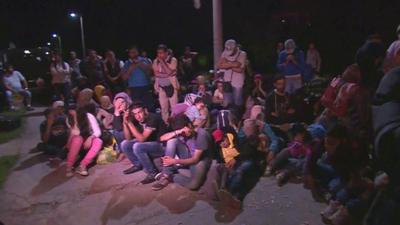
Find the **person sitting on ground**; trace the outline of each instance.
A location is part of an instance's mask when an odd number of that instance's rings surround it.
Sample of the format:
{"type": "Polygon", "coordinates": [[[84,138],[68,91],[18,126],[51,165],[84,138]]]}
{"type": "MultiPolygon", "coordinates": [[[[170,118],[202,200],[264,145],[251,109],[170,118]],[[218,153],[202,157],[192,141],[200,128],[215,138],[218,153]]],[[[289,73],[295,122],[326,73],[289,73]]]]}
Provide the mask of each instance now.
{"type": "Polygon", "coordinates": [[[67,153],[65,147],[67,143],[69,135],[69,130],[66,124],[66,117],[62,114],[55,108],[47,108],[44,112],[44,116],[47,119],[40,124],[40,128],[41,140],[42,142],[37,145],[37,149],[43,152],[51,157],[57,157],[61,159],[65,159],[67,153]]]}
{"type": "Polygon", "coordinates": [[[77,100],[77,105],[75,105],[79,108],[83,107],[89,104],[92,104],[96,106],[98,105],[96,101],[93,98],[93,90],[89,88],[82,89],[79,93],[77,100]]]}
{"type": "Polygon", "coordinates": [[[250,112],[253,106],[258,105],[265,105],[265,100],[267,96],[267,95],[263,88],[262,77],[260,74],[256,74],[254,78],[255,86],[250,95],[247,97],[245,106],[246,108],[246,110],[243,116],[243,119],[248,119],[250,116],[250,112]]]}
{"type": "Polygon", "coordinates": [[[17,95],[21,95],[24,99],[26,103],[26,108],[28,111],[32,111],[33,109],[31,106],[31,101],[32,95],[30,91],[28,89],[28,84],[24,76],[18,71],[14,70],[14,69],[13,65],[9,64],[8,64],[4,66],[4,70],[3,81],[6,91],[5,91],[8,102],[11,110],[15,110],[13,96],[17,95]]]}
{"type": "Polygon", "coordinates": [[[103,142],[100,138],[101,134],[101,130],[96,118],[94,115],[95,113],[95,105],[91,104],[88,104],[83,107],[81,107],[76,110],[69,110],[69,113],[71,120],[68,120],[68,123],[71,128],[70,131],[70,135],[68,143],[68,150],[66,176],[69,177],[73,176],[73,167],[80,152],[83,149],[87,150],[86,154],[79,166],[75,171],[79,174],[83,176],[87,176],[89,175],[87,167],[96,157],[99,151],[101,150],[103,142]]]}
{"type": "Polygon", "coordinates": [[[197,93],[198,96],[202,97],[205,104],[207,105],[211,105],[212,103],[212,98],[211,94],[207,89],[207,88],[206,84],[198,84],[197,93]]]}
{"type": "Polygon", "coordinates": [[[278,185],[282,185],[292,174],[298,172],[299,168],[302,168],[302,161],[296,160],[293,163],[290,159],[303,159],[311,152],[310,145],[311,137],[309,133],[303,124],[294,124],[291,131],[293,138],[293,142],[289,143],[287,148],[283,149],[282,151],[277,154],[271,165],[271,171],[274,172],[280,170],[276,176],[278,183],[278,185]]]}
{"type": "Polygon", "coordinates": [[[130,99],[129,95],[124,92],[119,92],[121,93],[116,94],[113,101],[113,105],[114,113],[113,111],[112,129],[112,133],[116,140],[118,146],[118,150],[121,151],[121,144],[124,139],[123,124],[123,116],[126,111],[128,111],[129,107],[132,103],[131,99],[130,99]]]}
{"type": "Polygon", "coordinates": [[[222,176],[221,186],[218,192],[218,196],[221,201],[234,208],[237,209],[241,208],[242,203],[247,193],[251,190],[252,180],[262,174],[259,165],[258,167],[259,162],[262,157],[262,153],[257,149],[261,141],[259,137],[260,132],[253,120],[247,120],[244,122],[243,131],[244,137],[240,137],[237,142],[237,146],[233,138],[235,136],[228,132],[223,139],[217,136],[222,136],[219,131],[214,131],[213,136],[222,149],[222,154],[227,167],[230,172],[225,184],[222,176]],[[226,191],[224,188],[225,185],[226,191]]]}
{"type": "Polygon", "coordinates": [[[223,109],[224,97],[224,85],[222,81],[217,81],[216,84],[216,89],[215,89],[212,101],[213,103],[213,108],[219,109],[223,109]]]}
{"type": "Polygon", "coordinates": [[[266,112],[265,114],[267,122],[274,125],[281,125],[287,123],[293,122],[295,118],[295,114],[296,112],[292,105],[291,100],[289,96],[285,91],[285,78],[282,76],[276,76],[274,79],[274,85],[275,89],[267,96],[265,104],[265,108],[266,112]]]}
{"type": "Polygon", "coordinates": [[[97,112],[97,119],[102,122],[101,123],[102,127],[107,130],[111,130],[112,129],[112,125],[113,119],[114,108],[109,97],[107,96],[103,96],[101,97],[100,98],[100,106],[97,112]]]}
{"type": "MultiPolygon", "coordinates": [[[[278,154],[279,148],[279,142],[278,138],[273,131],[269,125],[261,120],[255,118],[245,119],[244,123],[247,126],[253,126],[256,128],[259,135],[258,139],[260,140],[259,143],[260,144],[257,148],[261,153],[262,151],[265,155],[266,161],[268,165],[265,173],[268,175],[272,172],[271,171],[270,165],[273,160],[274,159],[276,154],[278,154]]],[[[239,140],[242,140],[246,138],[245,128],[244,127],[239,130],[238,135],[239,140]]]]}
{"type": "Polygon", "coordinates": [[[194,102],[194,104],[187,109],[185,113],[186,116],[188,117],[195,127],[203,127],[207,124],[208,118],[208,111],[206,108],[206,106],[203,99],[201,97],[197,97],[194,102]]]}
{"type": "Polygon", "coordinates": [[[163,164],[163,169],[158,177],[159,181],[152,186],[152,189],[156,191],[160,190],[166,187],[169,183],[173,181],[191,190],[198,190],[204,182],[212,161],[211,157],[213,149],[213,145],[211,141],[211,138],[207,131],[202,128],[197,128],[197,130],[186,115],[181,114],[171,119],[171,127],[173,131],[165,134],[161,136],[160,141],[167,142],[165,153],[165,157],[162,158],[163,164]],[[189,177],[180,174],[174,175],[175,167],[178,164],[182,166],[191,168],[189,177]],[[180,158],[175,158],[176,155],[180,158]]]}
{"type": "Polygon", "coordinates": [[[247,157],[242,157],[239,152],[235,144],[234,139],[234,134],[229,133],[225,133],[221,130],[215,130],[212,135],[216,143],[220,146],[222,158],[223,158],[224,166],[222,169],[221,180],[218,192],[218,195],[221,201],[225,201],[227,199],[223,197],[232,194],[232,198],[234,204],[228,204],[236,208],[240,208],[243,197],[241,194],[241,191],[246,173],[251,169],[254,163],[253,161],[247,157]],[[227,191],[230,193],[223,193],[227,191]]]}
{"type": "Polygon", "coordinates": [[[137,102],[132,104],[128,111],[124,112],[123,117],[123,125],[125,140],[121,143],[121,147],[126,157],[130,160],[133,165],[132,167],[123,171],[124,174],[131,174],[139,171],[143,169],[147,175],[144,180],[141,181],[142,184],[148,184],[155,181],[155,177],[158,172],[151,160],[152,159],[164,156],[164,151],[161,143],[160,142],[160,138],[167,130],[167,128],[161,117],[156,114],[148,112],[142,102],[137,102]]]}

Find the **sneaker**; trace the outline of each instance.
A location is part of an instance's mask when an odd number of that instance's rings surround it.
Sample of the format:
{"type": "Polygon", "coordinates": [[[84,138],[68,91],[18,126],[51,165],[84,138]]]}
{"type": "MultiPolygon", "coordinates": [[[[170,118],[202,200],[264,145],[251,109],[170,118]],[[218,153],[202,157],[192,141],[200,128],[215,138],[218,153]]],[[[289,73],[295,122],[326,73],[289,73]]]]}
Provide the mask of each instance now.
{"type": "Polygon", "coordinates": [[[66,172],[66,177],[72,177],[74,174],[72,167],[67,167],[66,172]]]}
{"type": "Polygon", "coordinates": [[[83,166],[79,166],[76,170],[75,172],[81,175],[82,176],[88,176],[89,174],[87,168],[83,166]]]}
{"type": "Polygon", "coordinates": [[[331,225],[349,225],[353,224],[354,220],[353,222],[352,219],[346,207],[342,206],[337,210],[337,212],[336,213],[332,215],[329,219],[331,225]]]}
{"type": "Polygon", "coordinates": [[[144,179],[139,183],[143,184],[147,184],[152,183],[156,181],[155,176],[155,174],[149,174],[144,178],[146,179],[144,179]]]}
{"type": "Polygon", "coordinates": [[[166,187],[167,187],[170,182],[169,179],[166,175],[165,175],[161,177],[157,183],[156,183],[152,186],[152,190],[157,191],[161,190],[166,187]]]}
{"type": "Polygon", "coordinates": [[[234,209],[241,209],[242,205],[242,202],[234,196],[228,191],[224,189],[220,189],[217,193],[220,200],[224,205],[229,206],[234,209]]]}
{"type": "Polygon", "coordinates": [[[269,166],[268,165],[265,171],[263,176],[266,177],[268,177],[272,175],[272,168],[269,166]]]}
{"type": "Polygon", "coordinates": [[[164,173],[160,172],[155,175],[155,180],[159,181],[161,178],[162,178],[163,174],[164,173]]]}
{"type": "Polygon", "coordinates": [[[287,180],[288,177],[288,173],[286,172],[280,172],[280,173],[276,175],[276,179],[277,179],[278,186],[283,186],[287,180]]]}
{"type": "Polygon", "coordinates": [[[320,213],[322,220],[325,224],[329,224],[331,221],[328,219],[340,209],[341,204],[337,201],[331,200],[329,203],[328,207],[327,207],[320,213]]]}
{"type": "Polygon", "coordinates": [[[137,172],[141,170],[142,170],[142,168],[135,166],[133,166],[123,171],[123,173],[127,175],[128,174],[132,174],[137,172]]]}

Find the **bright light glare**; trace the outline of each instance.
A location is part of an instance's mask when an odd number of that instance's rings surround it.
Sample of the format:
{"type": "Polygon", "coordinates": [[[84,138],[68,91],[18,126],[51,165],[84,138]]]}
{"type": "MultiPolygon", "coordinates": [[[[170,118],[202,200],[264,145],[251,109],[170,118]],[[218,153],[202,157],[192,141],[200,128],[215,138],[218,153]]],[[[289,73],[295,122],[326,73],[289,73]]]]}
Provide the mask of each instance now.
{"type": "Polygon", "coordinates": [[[56,34],[52,34],[52,37],[55,38],[59,35],[56,34]]]}
{"type": "Polygon", "coordinates": [[[30,54],[32,53],[28,50],[24,50],[24,54],[30,54]]]}
{"type": "Polygon", "coordinates": [[[77,17],[77,14],[73,12],[69,14],[71,18],[72,17],[74,18],[77,17]]]}

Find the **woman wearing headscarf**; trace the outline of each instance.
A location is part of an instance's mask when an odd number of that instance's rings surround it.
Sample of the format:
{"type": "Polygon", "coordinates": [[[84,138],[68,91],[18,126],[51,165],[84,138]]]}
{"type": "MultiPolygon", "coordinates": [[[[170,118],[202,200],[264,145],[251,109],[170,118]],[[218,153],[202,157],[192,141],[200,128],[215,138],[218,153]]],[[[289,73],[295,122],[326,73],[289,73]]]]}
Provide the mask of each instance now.
{"type": "Polygon", "coordinates": [[[93,90],[89,89],[90,88],[86,88],[79,92],[77,102],[77,108],[82,107],[89,104],[90,103],[92,103],[96,105],[98,104],[93,100],[93,90]]]}

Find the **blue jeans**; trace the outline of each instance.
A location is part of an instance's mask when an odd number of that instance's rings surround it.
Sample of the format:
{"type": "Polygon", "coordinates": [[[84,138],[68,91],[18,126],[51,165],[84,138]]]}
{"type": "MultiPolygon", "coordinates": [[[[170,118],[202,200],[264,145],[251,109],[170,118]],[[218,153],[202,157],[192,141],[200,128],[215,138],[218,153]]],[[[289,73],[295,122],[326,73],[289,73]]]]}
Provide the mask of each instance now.
{"type": "MultiPolygon", "coordinates": [[[[189,167],[190,171],[190,175],[189,177],[178,174],[173,177],[173,181],[191,190],[196,190],[201,187],[205,180],[212,161],[210,158],[206,158],[199,161],[199,162],[189,167]]],[[[176,138],[175,138],[168,141],[165,153],[166,156],[175,157],[175,155],[182,159],[186,159],[191,157],[190,151],[186,145],[176,138]]],[[[174,170],[173,165],[168,167],[164,167],[163,173],[168,175],[172,175],[174,170]]]]}
{"type": "MultiPolygon", "coordinates": [[[[165,151],[165,156],[169,156],[169,157],[173,158],[177,155],[180,159],[186,159],[191,157],[191,155],[187,146],[180,141],[179,139],[175,138],[174,138],[167,141],[165,151]]],[[[170,176],[174,173],[175,169],[173,165],[171,166],[163,167],[163,173],[170,176]]]]}
{"type": "Polygon", "coordinates": [[[232,88],[233,102],[235,105],[236,106],[242,106],[243,104],[243,87],[235,87],[233,86],[232,88]]]}
{"type": "Polygon", "coordinates": [[[246,189],[243,186],[245,181],[244,180],[244,175],[248,173],[253,167],[254,165],[253,161],[249,160],[245,160],[241,162],[236,162],[239,164],[233,170],[229,176],[227,183],[227,187],[230,192],[239,199],[241,200],[244,198],[246,189]]]}
{"type": "Polygon", "coordinates": [[[126,140],[121,143],[122,150],[128,158],[132,163],[134,165],[139,167],[143,167],[144,171],[149,174],[155,174],[157,171],[151,159],[149,158],[154,158],[163,157],[164,153],[162,146],[159,142],[145,142],[141,143],[134,140],[126,140]]]}
{"type": "Polygon", "coordinates": [[[112,133],[117,143],[119,153],[120,152],[122,151],[122,147],[121,145],[124,140],[124,137],[123,130],[120,131],[116,130],[112,130],[112,133]]]}

